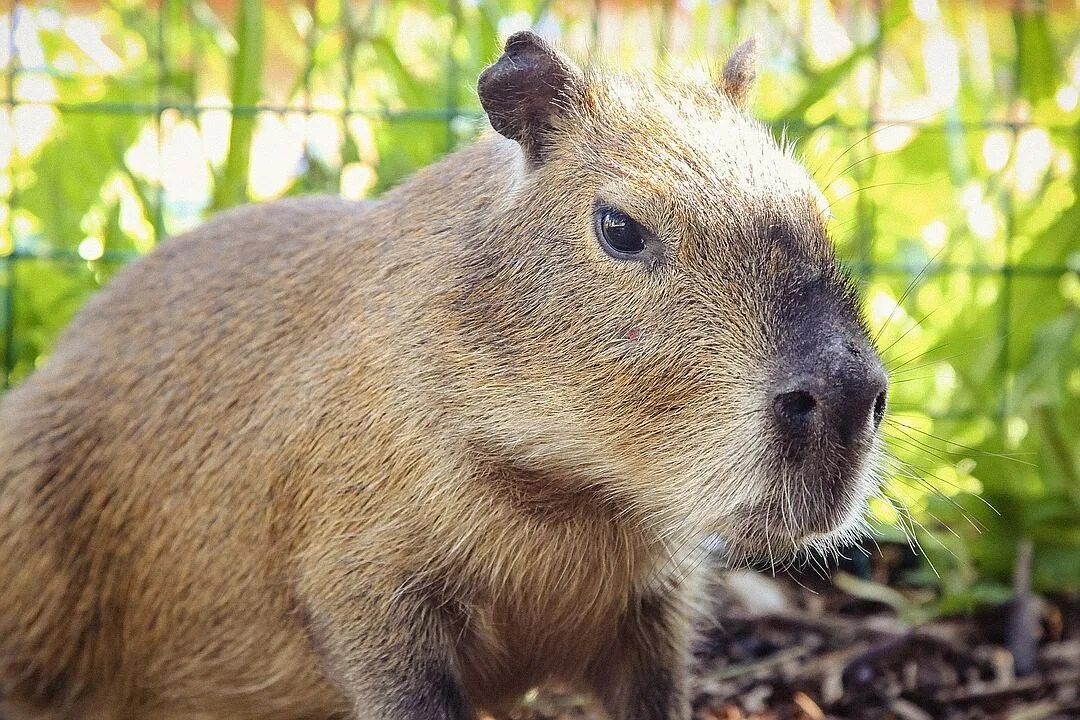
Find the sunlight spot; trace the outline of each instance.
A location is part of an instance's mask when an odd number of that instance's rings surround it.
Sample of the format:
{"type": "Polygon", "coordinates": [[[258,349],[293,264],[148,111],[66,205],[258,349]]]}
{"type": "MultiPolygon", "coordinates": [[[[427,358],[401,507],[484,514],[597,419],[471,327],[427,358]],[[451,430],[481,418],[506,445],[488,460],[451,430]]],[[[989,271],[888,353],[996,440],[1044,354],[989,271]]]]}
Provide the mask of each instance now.
{"type": "Polygon", "coordinates": [[[853,49],[853,45],[845,29],[836,19],[831,7],[828,3],[816,2],[811,3],[808,34],[810,44],[816,57],[828,64],[832,64],[841,60],[849,55],[853,49]]]}
{"type": "Polygon", "coordinates": [[[912,9],[917,18],[924,23],[936,20],[940,17],[940,10],[938,6],[937,0],[912,0],[912,9]]]}
{"type": "Polygon", "coordinates": [[[998,283],[991,281],[985,281],[978,284],[975,291],[975,301],[977,306],[982,307],[988,307],[994,305],[998,298],[998,283]]]}
{"type": "Polygon", "coordinates": [[[376,165],[379,160],[374,128],[368,118],[358,115],[352,115],[347,121],[347,130],[356,146],[357,152],[360,160],[369,165],[376,165]]]}
{"type": "Polygon", "coordinates": [[[123,233],[134,241],[136,250],[142,253],[146,253],[152,248],[154,240],[154,228],[150,219],[145,217],[142,205],[137,197],[130,190],[119,194],[120,208],[120,228],[123,233]]]}
{"type": "MultiPolygon", "coordinates": [[[[962,473],[957,475],[957,489],[972,495],[981,495],[985,492],[985,487],[981,480],[969,473],[962,473]]],[[[957,468],[961,465],[958,463],[957,468]]],[[[972,468],[975,466],[972,463],[972,468]]]]}
{"type": "MultiPolygon", "coordinates": [[[[208,110],[199,114],[199,127],[203,152],[208,161],[216,166],[222,165],[225,161],[229,145],[229,136],[231,129],[231,116],[228,110],[208,110]]],[[[228,105],[228,99],[222,96],[207,96],[200,99],[201,103],[205,105],[228,105]]]]}
{"type": "Polygon", "coordinates": [[[211,177],[203,157],[198,128],[189,120],[171,116],[167,118],[176,124],[170,128],[166,122],[165,137],[161,151],[161,166],[165,171],[162,178],[163,189],[167,193],[169,201],[184,204],[201,205],[211,192],[211,177]]]}
{"type": "Polygon", "coordinates": [[[984,142],[982,151],[984,160],[989,171],[996,172],[1002,170],[1006,165],[1008,161],[1010,152],[1009,143],[1009,134],[1002,131],[995,131],[988,134],[984,142]]]}
{"type": "Polygon", "coordinates": [[[950,395],[958,388],[958,382],[955,370],[952,366],[946,363],[942,363],[937,366],[934,371],[934,383],[937,390],[943,394],[950,395]]]}
{"type": "Polygon", "coordinates": [[[1052,148],[1049,134],[1045,129],[1031,127],[1021,132],[1017,140],[1016,153],[1016,187],[1025,197],[1030,197],[1037,188],[1041,185],[1041,181],[1052,159],[1052,148]]]}
{"type": "Polygon", "coordinates": [[[869,508],[871,513],[874,518],[884,524],[891,525],[896,525],[899,520],[899,516],[894,506],[885,500],[879,497],[872,497],[869,501],[869,508]]]}
{"type": "Polygon", "coordinates": [[[60,30],[62,21],[61,13],[57,9],[51,8],[42,8],[36,12],[37,21],[39,26],[44,29],[54,31],[60,30]]]}
{"type": "Polygon", "coordinates": [[[131,181],[126,175],[116,174],[102,189],[101,198],[108,204],[119,204],[119,226],[122,233],[134,242],[137,251],[145,253],[152,247],[154,230],[152,223],[144,214],[144,208],[132,186],[131,181]]]}
{"type": "Polygon", "coordinates": [[[95,237],[87,237],[78,244],[78,255],[85,260],[90,261],[100,259],[104,253],[104,249],[101,240],[95,237]]]}
{"type": "Polygon", "coordinates": [[[147,123],[142,129],[133,144],[124,152],[124,163],[133,174],[153,182],[157,181],[159,174],[159,160],[157,152],[157,135],[155,123],[147,123]]]}
{"type": "Polygon", "coordinates": [[[499,19],[497,24],[499,37],[505,37],[517,31],[529,29],[532,23],[532,18],[528,12],[522,11],[517,13],[507,15],[499,19]]]}
{"type": "Polygon", "coordinates": [[[928,477],[927,481],[939,492],[946,496],[955,496],[961,489],[958,482],[957,473],[954,466],[950,465],[944,465],[933,468],[933,477],[928,477]]]}
{"type": "Polygon", "coordinates": [[[911,125],[894,125],[890,126],[879,126],[872,138],[872,144],[879,152],[891,152],[899,150],[906,146],[917,134],[916,128],[911,125]]]}
{"type": "Polygon", "coordinates": [[[857,187],[856,184],[846,177],[841,177],[832,181],[825,194],[832,215],[836,216],[835,208],[837,203],[843,200],[851,199],[856,192],[857,187]]]}
{"type": "Polygon", "coordinates": [[[12,212],[11,224],[16,237],[24,237],[33,234],[35,229],[33,220],[23,212],[16,208],[12,212]]]}
{"type": "Polygon", "coordinates": [[[1080,369],[1075,369],[1069,374],[1068,381],[1068,386],[1071,393],[1075,395],[1080,395],[1080,369]]]}
{"type": "Polygon", "coordinates": [[[124,66],[120,57],[101,40],[101,30],[96,23],[86,18],[76,16],[65,19],[64,31],[80,50],[103,71],[109,73],[118,71],[124,66]]]}
{"type": "Polygon", "coordinates": [[[312,102],[312,106],[322,110],[339,112],[345,109],[344,101],[341,94],[337,94],[328,92],[319,92],[314,95],[312,102]]]}
{"type": "Polygon", "coordinates": [[[1009,445],[1013,447],[1018,446],[1027,435],[1029,430],[1029,426],[1026,420],[1019,416],[1010,416],[1006,421],[1006,439],[1009,445]]]}
{"type": "MultiPolygon", "coordinates": [[[[5,170],[12,161],[13,146],[12,139],[12,133],[8,131],[11,126],[12,120],[7,108],[0,108],[0,126],[3,130],[0,134],[0,170],[5,170]]],[[[7,189],[0,186],[0,194],[7,194],[7,189]]],[[[0,177],[5,180],[9,177],[7,173],[1,173],[0,177]]]]}
{"type": "Polygon", "coordinates": [[[343,128],[338,119],[330,115],[322,113],[315,113],[306,118],[306,125],[303,129],[304,136],[309,152],[330,167],[341,165],[341,151],[343,140],[343,128]]]}
{"type": "Polygon", "coordinates": [[[978,182],[969,182],[961,192],[959,199],[961,206],[969,208],[982,201],[982,188],[978,182]]]}
{"type": "Polygon", "coordinates": [[[922,230],[922,237],[925,244],[932,250],[938,250],[945,246],[948,235],[948,227],[942,220],[938,219],[933,221],[925,226],[922,230]]]}
{"type": "Polygon", "coordinates": [[[31,105],[16,106],[12,112],[14,131],[14,145],[16,157],[26,157],[31,155],[53,135],[53,131],[57,124],[58,114],[54,108],[45,106],[31,105]]]}
{"type": "Polygon", "coordinates": [[[926,80],[929,90],[928,94],[939,107],[947,107],[954,103],[959,93],[960,85],[959,50],[956,40],[943,29],[937,29],[929,32],[923,44],[924,65],[926,72],[926,80]]]}
{"type": "Polygon", "coordinates": [[[942,287],[937,284],[930,284],[928,283],[918,290],[916,296],[916,305],[920,307],[925,307],[936,308],[945,302],[945,294],[942,287]]]}
{"type": "Polygon", "coordinates": [[[809,144],[809,157],[824,157],[832,148],[833,139],[829,132],[819,132],[814,134],[809,144]]]}
{"type": "Polygon", "coordinates": [[[270,113],[260,113],[256,122],[256,130],[253,137],[249,178],[250,191],[253,200],[267,200],[280,196],[292,183],[298,172],[303,155],[302,134],[294,131],[294,123],[270,113]]]}
{"type": "Polygon", "coordinates": [[[948,480],[952,486],[949,494],[965,493],[973,495],[981,495],[984,490],[983,483],[971,474],[975,467],[974,461],[969,458],[963,458],[952,467],[948,468],[948,476],[943,478],[948,480]]]}
{"type": "Polygon", "coordinates": [[[16,76],[14,94],[21,100],[38,103],[54,102],[59,98],[53,82],[49,76],[41,72],[29,72],[16,76]]]}
{"type": "MultiPolygon", "coordinates": [[[[11,42],[0,42],[0,68],[5,68],[11,61],[11,42]]],[[[11,14],[2,14],[0,17],[0,38],[11,38],[10,26],[11,14]]]]}
{"type": "Polygon", "coordinates": [[[890,486],[889,493],[894,499],[909,510],[924,507],[924,502],[926,491],[912,478],[917,477],[915,470],[905,470],[894,474],[893,481],[890,486]]]}
{"type": "Polygon", "coordinates": [[[377,175],[372,167],[360,163],[350,163],[341,169],[340,190],[343,196],[352,200],[359,200],[364,198],[374,186],[377,180],[377,175]]]}
{"type": "Polygon", "coordinates": [[[1063,299],[1080,305],[1080,280],[1075,273],[1063,273],[1059,281],[1059,289],[1063,299]]]}
{"type": "Polygon", "coordinates": [[[304,7],[298,5],[294,5],[288,8],[287,13],[294,25],[299,35],[305,38],[311,30],[314,24],[314,20],[310,12],[304,7]]]}
{"type": "MultiPolygon", "coordinates": [[[[85,75],[90,75],[83,68],[72,53],[64,51],[65,52],[58,52],[52,59],[51,64],[53,68],[65,74],[74,74],[82,72],[85,75]]],[[[87,87],[92,86],[92,82],[87,82],[87,87]]],[[[84,82],[91,79],[87,78],[84,82]]]]}
{"type": "Polygon", "coordinates": [[[27,9],[25,5],[18,4],[15,8],[15,31],[10,39],[15,47],[15,53],[23,68],[40,68],[46,65],[45,55],[37,34],[38,27],[49,29],[58,29],[60,22],[60,15],[58,11],[49,9],[44,9],[33,12],[27,9]]]}
{"type": "Polygon", "coordinates": [[[984,198],[982,186],[976,182],[971,182],[965,187],[960,196],[960,204],[967,210],[966,217],[968,226],[976,237],[985,240],[991,239],[997,231],[998,223],[993,205],[984,198]]]}
{"type": "Polygon", "coordinates": [[[398,23],[392,41],[392,45],[404,68],[408,68],[408,76],[421,80],[433,80],[441,70],[441,56],[429,49],[432,38],[440,38],[439,42],[443,42],[444,25],[440,22],[441,18],[431,15],[419,7],[413,7],[408,4],[402,4],[398,23]]]}
{"type": "Polygon", "coordinates": [[[869,302],[869,308],[872,321],[876,327],[881,327],[887,320],[890,325],[898,327],[904,325],[903,320],[907,319],[907,313],[897,303],[893,296],[886,292],[879,290],[873,294],[869,302]]]}
{"type": "Polygon", "coordinates": [[[993,206],[987,202],[983,201],[974,205],[968,210],[967,217],[967,222],[973,234],[981,239],[986,240],[993,238],[997,230],[997,220],[995,215],[993,206]]]}
{"type": "Polygon", "coordinates": [[[1059,176],[1066,177],[1072,174],[1074,165],[1071,154],[1067,151],[1062,150],[1056,154],[1053,163],[1054,170],[1059,176]]]}
{"type": "Polygon", "coordinates": [[[1067,85],[1060,88],[1055,96],[1058,105],[1064,112],[1071,112],[1075,109],[1080,101],[1080,92],[1075,86],[1067,85]]]}

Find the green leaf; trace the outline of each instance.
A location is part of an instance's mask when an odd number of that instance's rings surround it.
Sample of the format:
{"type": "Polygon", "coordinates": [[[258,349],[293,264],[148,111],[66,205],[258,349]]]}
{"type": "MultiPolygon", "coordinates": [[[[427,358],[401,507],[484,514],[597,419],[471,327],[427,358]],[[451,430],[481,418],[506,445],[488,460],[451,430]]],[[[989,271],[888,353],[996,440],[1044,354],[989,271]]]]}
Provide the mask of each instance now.
{"type": "MultiPolygon", "coordinates": [[[[107,180],[120,166],[123,154],[133,143],[146,120],[138,115],[127,113],[80,113],[67,115],[59,133],[42,147],[32,165],[34,182],[20,192],[18,205],[38,218],[44,242],[55,248],[74,248],[86,235],[82,228],[83,218],[93,205],[99,201],[101,189],[107,180]]],[[[138,92],[137,88],[120,82],[113,82],[105,93],[105,102],[127,103],[138,92]]]]}
{"type": "Polygon", "coordinates": [[[223,172],[215,189],[212,209],[220,209],[246,202],[252,136],[256,122],[256,115],[252,110],[260,101],[264,42],[263,4],[254,0],[242,0],[237,20],[236,35],[238,46],[233,65],[232,76],[231,103],[234,110],[232,117],[229,140],[229,149],[223,172]]]}
{"type": "Polygon", "coordinates": [[[1035,104],[1042,99],[1052,96],[1057,87],[1059,70],[1056,54],[1048,26],[1046,13],[1017,10],[1012,14],[1017,46],[1017,80],[1021,96],[1035,104]]]}

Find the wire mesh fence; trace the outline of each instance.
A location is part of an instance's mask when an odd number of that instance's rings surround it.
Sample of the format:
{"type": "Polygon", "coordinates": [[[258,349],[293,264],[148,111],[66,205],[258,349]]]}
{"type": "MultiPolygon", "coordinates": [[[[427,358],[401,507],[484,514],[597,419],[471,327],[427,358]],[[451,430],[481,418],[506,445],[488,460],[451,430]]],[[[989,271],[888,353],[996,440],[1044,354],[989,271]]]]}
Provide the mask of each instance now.
{"type": "Polygon", "coordinates": [[[123,264],[219,210],[239,203],[313,191],[370,197],[474,136],[485,125],[472,84],[509,32],[529,25],[556,39],[574,55],[625,68],[663,67],[674,73],[705,76],[748,31],[758,34],[762,57],[755,109],[796,144],[832,207],[832,231],[847,262],[865,283],[868,313],[893,374],[894,452],[899,462],[928,467],[962,492],[1015,483],[1076,502],[1075,429],[1080,423],[1080,320],[1080,212],[1076,207],[1080,153],[1080,32],[1071,3],[830,2],[807,0],[636,2],[611,0],[589,3],[511,0],[412,2],[164,0],[160,2],[15,3],[3,15],[5,42],[0,130],[0,318],[4,387],[33,371],[81,302],[123,264]],[[997,463],[990,451],[1033,455],[1034,472],[997,463]]]}

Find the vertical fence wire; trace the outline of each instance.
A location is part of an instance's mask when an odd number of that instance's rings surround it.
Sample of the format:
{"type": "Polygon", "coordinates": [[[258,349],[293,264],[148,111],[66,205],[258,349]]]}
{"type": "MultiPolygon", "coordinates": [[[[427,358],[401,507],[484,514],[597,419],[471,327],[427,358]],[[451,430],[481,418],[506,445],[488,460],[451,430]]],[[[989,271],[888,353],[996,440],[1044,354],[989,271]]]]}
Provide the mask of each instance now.
{"type": "Polygon", "coordinates": [[[164,151],[164,115],[167,99],[167,86],[169,81],[167,48],[167,12],[166,2],[163,2],[159,9],[157,28],[156,67],[157,74],[156,103],[154,114],[157,171],[153,187],[155,200],[153,221],[155,243],[160,242],[165,236],[164,207],[165,203],[164,180],[165,169],[163,165],[164,151]]]}
{"type": "Polygon", "coordinates": [[[7,39],[9,68],[5,74],[6,82],[5,102],[11,131],[11,157],[8,168],[7,229],[11,247],[7,248],[4,260],[5,281],[2,319],[3,325],[3,360],[2,389],[7,389],[11,383],[11,374],[15,364],[14,359],[16,325],[15,320],[16,266],[17,260],[15,210],[18,204],[14,157],[18,147],[15,129],[16,99],[15,90],[18,68],[20,60],[16,40],[17,25],[21,16],[22,4],[16,1],[10,10],[9,31],[7,39]]]}
{"type": "Polygon", "coordinates": [[[446,137],[444,148],[448,152],[452,151],[456,143],[456,134],[455,129],[459,111],[458,100],[459,69],[455,55],[455,45],[462,30],[462,11],[459,0],[450,0],[449,4],[452,21],[446,51],[446,79],[447,89],[445,101],[446,119],[445,125],[446,137]]]}
{"type": "MultiPolygon", "coordinates": [[[[1010,327],[1013,308],[1013,289],[1012,276],[1013,260],[1012,256],[1013,248],[1012,238],[1016,228],[1015,205],[1015,198],[1011,189],[1006,185],[1003,189],[1004,197],[1005,223],[1002,254],[1003,260],[1001,268],[1001,285],[999,299],[998,338],[1000,345],[1000,355],[998,366],[999,399],[996,410],[997,420],[1003,420],[1008,416],[1010,392],[1010,327]]],[[[1010,128],[1011,146],[1016,147],[1019,131],[1015,125],[1010,128]]]]}
{"type": "MultiPolygon", "coordinates": [[[[877,164],[873,151],[872,136],[884,119],[880,115],[880,102],[883,71],[884,29],[881,14],[874,12],[865,4],[863,9],[872,13],[874,18],[874,31],[872,59],[872,80],[870,86],[870,99],[865,130],[868,155],[864,157],[867,161],[860,164],[871,173],[877,164]]],[[[867,281],[873,278],[873,244],[876,219],[873,204],[868,200],[859,204],[860,212],[865,216],[860,220],[859,257],[859,273],[867,281]]]]}
{"type": "MultiPolygon", "coordinates": [[[[315,111],[313,100],[313,77],[316,71],[316,57],[317,45],[320,39],[319,16],[319,10],[317,0],[306,0],[305,6],[310,17],[304,38],[305,54],[302,83],[303,93],[303,113],[302,162],[306,167],[313,162],[317,162],[312,153],[310,138],[312,123],[311,119],[315,111]]],[[[288,115],[283,113],[281,118],[283,122],[288,122],[288,115]]]]}

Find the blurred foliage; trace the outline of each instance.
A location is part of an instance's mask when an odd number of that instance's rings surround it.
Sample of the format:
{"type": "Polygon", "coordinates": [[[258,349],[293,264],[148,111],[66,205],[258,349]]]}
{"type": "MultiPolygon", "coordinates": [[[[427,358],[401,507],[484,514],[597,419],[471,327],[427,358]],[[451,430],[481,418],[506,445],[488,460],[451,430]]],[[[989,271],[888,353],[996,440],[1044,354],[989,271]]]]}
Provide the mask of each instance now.
{"type": "Polygon", "coordinates": [[[340,192],[352,198],[376,194],[470,138],[483,126],[473,83],[510,31],[534,25],[578,55],[629,67],[659,65],[701,75],[751,29],[759,34],[762,62],[756,110],[797,142],[832,206],[834,235],[851,266],[866,280],[868,311],[893,376],[886,468],[890,499],[874,506],[882,537],[901,537],[903,525],[913,530],[929,560],[917,574],[943,590],[939,611],[1005,597],[1018,541],[1035,541],[1035,585],[1044,590],[1080,588],[1080,205],[1079,25],[1068,7],[1040,12],[931,0],[874,4],[817,0],[644,4],[607,0],[596,6],[548,0],[239,1],[165,0],[159,5],[112,0],[100,3],[18,3],[0,19],[9,49],[0,50],[5,102],[0,108],[0,245],[5,368],[14,383],[40,362],[75,309],[123,262],[228,205],[297,193],[340,192]]]}

